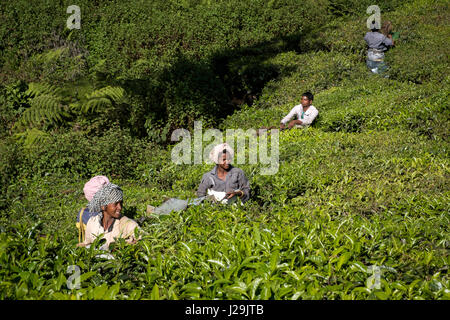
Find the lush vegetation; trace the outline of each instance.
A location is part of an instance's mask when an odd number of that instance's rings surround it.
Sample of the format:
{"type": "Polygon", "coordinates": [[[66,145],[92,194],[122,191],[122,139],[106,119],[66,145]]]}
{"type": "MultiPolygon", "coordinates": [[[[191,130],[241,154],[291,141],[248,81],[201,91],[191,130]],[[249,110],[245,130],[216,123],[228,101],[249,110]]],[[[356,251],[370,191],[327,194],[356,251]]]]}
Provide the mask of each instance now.
{"type": "Polygon", "coordinates": [[[82,28],[71,31],[65,28],[69,1],[36,1],[31,7],[27,1],[1,2],[0,55],[1,66],[0,125],[0,299],[449,299],[449,127],[449,4],[446,0],[378,1],[383,19],[391,20],[400,37],[395,48],[386,53],[389,79],[369,74],[365,65],[366,9],[373,1],[324,0],[320,1],[80,1],[82,28]],[[251,200],[244,206],[228,207],[206,204],[160,218],[151,217],[141,222],[142,240],[133,246],[118,241],[110,252],[116,259],[104,260],[96,244],[89,249],[77,248],[76,212],[87,204],[81,188],[92,175],[104,174],[125,190],[124,214],[137,220],[144,216],[147,204],[159,205],[166,196],[192,198],[202,175],[211,165],[175,165],[171,160],[170,132],[179,127],[192,129],[194,121],[203,120],[203,127],[248,129],[277,124],[307,89],[315,94],[314,103],[321,115],[309,129],[284,131],[279,135],[279,172],[274,175],[260,175],[261,164],[241,165],[252,185],[251,200]],[[71,264],[81,268],[81,288],[70,290],[66,284],[71,264]]]}

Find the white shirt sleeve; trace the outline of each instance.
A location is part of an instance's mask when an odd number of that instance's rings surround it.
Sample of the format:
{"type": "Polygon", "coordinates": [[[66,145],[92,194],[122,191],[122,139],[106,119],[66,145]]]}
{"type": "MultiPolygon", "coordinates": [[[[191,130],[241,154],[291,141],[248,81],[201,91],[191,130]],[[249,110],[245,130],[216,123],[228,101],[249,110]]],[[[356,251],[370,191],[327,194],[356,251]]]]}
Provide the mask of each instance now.
{"type": "MultiPolygon", "coordinates": [[[[297,109],[301,108],[301,105],[298,105],[291,109],[291,110],[288,115],[284,117],[281,121],[284,125],[293,118],[295,114],[298,114],[299,110],[297,109]]],[[[301,113],[301,110],[300,111],[301,113]]]]}
{"type": "Polygon", "coordinates": [[[311,106],[310,107],[311,110],[307,110],[310,111],[307,115],[305,112],[304,118],[302,121],[302,125],[310,125],[314,120],[317,116],[318,115],[318,111],[315,107],[311,106]]]}

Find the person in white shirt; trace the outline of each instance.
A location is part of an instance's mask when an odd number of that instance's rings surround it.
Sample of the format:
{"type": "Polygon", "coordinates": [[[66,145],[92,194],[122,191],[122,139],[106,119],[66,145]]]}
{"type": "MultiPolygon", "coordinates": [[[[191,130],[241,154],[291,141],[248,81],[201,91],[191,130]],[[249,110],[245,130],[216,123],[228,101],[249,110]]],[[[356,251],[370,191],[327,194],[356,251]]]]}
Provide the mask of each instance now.
{"type": "Polygon", "coordinates": [[[297,105],[281,120],[280,125],[280,129],[283,130],[289,128],[290,129],[294,127],[301,128],[308,126],[314,121],[317,116],[319,112],[312,104],[313,98],[313,94],[309,92],[302,93],[301,104],[297,105]],[[290,120],[296,115],[297,120],[290,120]]]}

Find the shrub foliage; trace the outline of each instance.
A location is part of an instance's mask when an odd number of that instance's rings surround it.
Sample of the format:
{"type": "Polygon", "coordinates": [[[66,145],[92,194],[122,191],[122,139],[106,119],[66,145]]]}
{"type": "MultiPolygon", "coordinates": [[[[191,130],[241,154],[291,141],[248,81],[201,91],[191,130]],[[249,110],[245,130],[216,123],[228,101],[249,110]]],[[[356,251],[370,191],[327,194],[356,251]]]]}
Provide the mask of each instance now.
{"type": "Polygon", "coordinates": [[[174,1],[77,1],[82,13],[81,30],[65,29],[67,1],[51,2],[2,1],[0,35],[0,242],[0,299],[449,299],[448,258],[449,191],[448,24],[448,0],[378,1],[383,20],[390,20],[400,35],[395,47],[387,52],[388,78],[370,74],[365,65],[366,10],[372,1],[311,0],[303,1],[210,1],[196,0],[174,1]],[[299,100],[303,91],[313,91],[320,116],[308,129],[281,131],[279,138],[279,169],[276,175],[260,175],[261,164],[241,164],[251,184],[251,200],[243,206],[214,206],[207,203],[168,216],[144,218],[147,204],[158,206],[167,197],[192,198],[202,176],[212,165],[176,165],[171,159],[171,133],[178,128],[192,129],[195,121],[202,121],[204,130],[211,127],[248,129],[277,124],[299,100]],[[140,220],[142,240],[132,246],[117,240],[110,252],[114,259],[103,259],[97,242],[88,249],[76,247],[75,213],[86,204],[82,189],[89,177],[102,174],[124,189],[124,215],[140,220]],[[67,285],[70,265],[81,268],[80,289],[70,289],[67,285]]]}

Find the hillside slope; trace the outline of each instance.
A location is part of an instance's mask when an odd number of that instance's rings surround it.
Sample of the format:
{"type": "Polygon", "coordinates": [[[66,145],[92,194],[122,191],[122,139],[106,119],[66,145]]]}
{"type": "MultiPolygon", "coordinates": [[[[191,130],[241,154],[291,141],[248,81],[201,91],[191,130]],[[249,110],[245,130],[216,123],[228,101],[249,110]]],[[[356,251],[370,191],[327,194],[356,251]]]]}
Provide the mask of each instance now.
{"type": "MultiPolygon", "coordinates": [[[[401,35],[396,47],[387,53],[387,61],[391,68],[388,79],[369,74],[364,63],[365,16],[331,23],[304,40],[310,47],[305,52],[287,51],[268,58],[261,63],[275,67],[279,76],[266,84],[259,97],[251,106],[245,105],[222,122],[220,128],[224,132],[227,128],[256,129],[264,125],[275,125],[297,102],[303,91],[310,90],[315,94],[314,105],[321,111],[318,120],[308,129],[283,131],[279,136],[279,171],[273,175],[260,175],[261,164],[239,165],[249,177],[252,189],[251,200],[243,207],[221,207],[207,204],[161,218],[152,217],[142,222],[143,238],[135,247],[118,242],[114,252],[115,260],[102,260],[95,257],[100,251],[76,248],[75,212],[85,205],[82,189],[86,179],[74,176],[69,178],[56,172],[32,178],[25,177],[9,188],[14,198],[1,217],[0,294],[1,299],[355,299],[450,299],[448,271],[450,201],[449,184],[449,45],[447,41],[450,31],[448,1],[431,1],[417,0],[381,17],[391,20],[401,35]],[[80,290],[66,289],[67,265],[79,265],[84,276],[80,290]]],[[[165,196],[184,198],[193,197],[202,174],[211,168],[209,164],[179,166],[172,162],[170,148],[151,151],[132,168],[140,173],[139,179],[112,178],[113,182],[123,187],[125,198],[124,214],[137,219],[145,215],[146,204],[159,205],[165,196]]]]}

